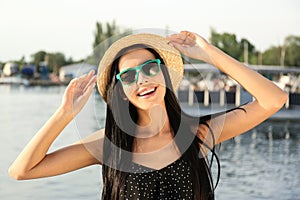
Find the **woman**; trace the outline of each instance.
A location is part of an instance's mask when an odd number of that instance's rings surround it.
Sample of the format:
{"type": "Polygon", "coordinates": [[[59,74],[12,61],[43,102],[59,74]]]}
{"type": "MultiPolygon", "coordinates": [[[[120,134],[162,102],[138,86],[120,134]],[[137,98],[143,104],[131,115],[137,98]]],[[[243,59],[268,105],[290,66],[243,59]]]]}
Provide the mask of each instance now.
{"type": "Polygon", "coordinates": [[[238,135],[254,127],[279,110],[287,100],[287,95],[270,81],[240,63],[210,44],[197,34],[186,31],[182,31],[178,34],[171,35],[166,38],[150,34],[138,34],[125,37],[114,43],[106,52],[100,63],[97,78],[97,83],[99,92],[107,104],[105,128],[93,134],[85,139],[67,147],[51,153],[47,153],[50,146],[63,129],[80,111],[89,97],[96,83],[96,79],[92,71],[87,75],[71,81],[66,90],[60,107],[28,144],[9,169],[10,175],[16,179],[28,179],[58,175],[91,165],[102,164],[103,186],[102,199],[214,199],[214,189],[208,161],[208,154],[210,150],[214,155],[214,146],[238,135]],[[183,64],[179,52],[191,58],[198,59],[213,65],[234,79],[256,98],[253,102],[227,112],[201,118],[191,117],[183,113],[173,92],[178,88],[183,72],[183,64]]]}

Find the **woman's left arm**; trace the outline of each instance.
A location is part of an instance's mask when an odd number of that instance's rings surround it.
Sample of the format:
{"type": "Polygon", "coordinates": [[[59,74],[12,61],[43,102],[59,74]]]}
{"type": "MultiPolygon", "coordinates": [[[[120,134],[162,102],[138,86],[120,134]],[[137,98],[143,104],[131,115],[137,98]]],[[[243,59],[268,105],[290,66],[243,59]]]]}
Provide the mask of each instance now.
{"type": "Polygon", "coordinates": [[[228,75],[235,80],[256,99],[252,102],[241,107],[243,109],[238,109],[221,116],[212,119],[209,123],[214,133],[216,139],[216,143],[219,143],[238,135],[252,128],[268,118],[280,109],[287,100],[288,97],[286,93],[269,80],[223,52],[214,46],[208,43],[205,39],[194,33],[184,31],[180,33],[172,35],[168,37],[170,44],[187,56],[204,61],[215,66],[220,70],[228,75]]]}

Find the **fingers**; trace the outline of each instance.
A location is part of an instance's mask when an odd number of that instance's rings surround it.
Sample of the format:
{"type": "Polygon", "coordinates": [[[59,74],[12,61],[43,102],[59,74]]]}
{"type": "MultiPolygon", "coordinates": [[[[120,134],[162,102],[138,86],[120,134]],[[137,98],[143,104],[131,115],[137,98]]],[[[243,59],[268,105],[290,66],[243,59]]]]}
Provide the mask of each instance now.
{"type": "Polygon", "coordinates": [[[168,44],[176,48],[178,51],[183,52],[184,52],[184,51],[186,47],[183,45],[177,42],[173,42],[168,44]]]}
{"type": "Polygon", "coordinates": [[[93,89],[96,83],[96,76],[94,76],[95,72],[96,71],[92,70],[87,74],[80,76],[82,77],[72,79],[68,86],[66,90],[66,94],[68,98],[72,98],[80,96],[84,94],[90,87],[93,89]]]}
{"type": "Polygon", "coordinates": [[[73,97],[73,93],[75,86],[76,88],[78,78],[75,78],[71,80],[67,87],[65,91],[65,94],[67,98],[71,98],[73,97]]]}
{"type": "Polygon", "coordinates": [[[95,88],[94,87],[96,84],[96,76],[92,76],[89,80],[89,81],[85,87],[84,90],[85,91],[91,88],[95,88]]]}
{"type": "Polygon", "coordinates": [[[77,79],[77,88],[78,88],[83,91],[85,91],[88,87],[96,82],[96,76],[94,76],[95,72],[94,70],[91,70],[89,73],[82,76],[77,79]]]}
{"type": "Polygon", "coordinates": [[[180,33],[171,35],[166,38],[170,41],[169,44],[170,45],[174,47],[178,50],[184,54],[186,54],[187,48],[193,46],[195,44],[194,39],[192,33],[191,33],[187,31],[181,31],[180,33]]]}
{"type": "Polygon", "coordinates": [[[196,37],[196,35],[195,34],[188,31],[182,31],[178,34],[174,34],[167,37],[168,40],[170,40],[170,42],[174,44],[175,43],[183,45],[190,45],[194,44],[196,37]]]}
{"type": "MultiPolygon", "coordinates": [[[[92,79],[86,87],[84,91],[82,96],[83,96],[84,99],[86,99],[90,96],[93,91],[94,87],[96,83],[94,80],[93,81],[92,79]]],[[[93,79],[95,78],[95,80],[96,80],[95,76],[94,75],[93,79]]]]}
{"type": "Polygon", "coordinates": [[[77,83],[74,92],[73,96],[74,95],[73,99],[74,107],[78,112],[83,107],[92,93],[94,88],[96,84],[96,76],[94,76],[95,73],[93,69],[92,71],[88,72],[90,73],[84,75],[77,79],[77,83]]]}

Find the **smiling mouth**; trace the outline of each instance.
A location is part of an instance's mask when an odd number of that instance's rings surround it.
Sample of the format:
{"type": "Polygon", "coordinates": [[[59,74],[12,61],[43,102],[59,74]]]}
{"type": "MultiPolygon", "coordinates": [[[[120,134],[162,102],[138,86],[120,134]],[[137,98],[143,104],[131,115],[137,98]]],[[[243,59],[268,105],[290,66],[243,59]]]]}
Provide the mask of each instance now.
{"type": "Polygon", "coordinates": [[[156,91],[157,87],[153,87],[155,88],[152,88],[148,90],[142,92],[137,95],[137,96],[142,97],[144,97],[152,94],[156,91]]]}

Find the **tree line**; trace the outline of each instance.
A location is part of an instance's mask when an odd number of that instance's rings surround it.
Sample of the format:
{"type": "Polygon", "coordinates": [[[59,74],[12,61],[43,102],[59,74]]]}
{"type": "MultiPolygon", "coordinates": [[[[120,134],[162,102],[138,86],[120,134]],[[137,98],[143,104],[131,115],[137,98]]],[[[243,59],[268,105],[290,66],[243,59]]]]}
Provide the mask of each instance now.
{"type": "MultiPolygon", "coordinates": [[[[212,29],[211,30],[209,41],[216,46],[231,56],[240,61],[248,64],[257,65],[270,65],[291,66],[300,67],[300,37],[298,36],[290,35],[286,37],[282,45],[272,46],[262,52],[256,49],[254,44],[245,38],[238,40],[235,34],[231,33],[219,33],[212,29]]],[[[101,59],[106,49],[116,40],[123,36],[131,33],[131,29],[123,29],[116,25],[115,21],[103,23],[96,21],[96,28],[94,34],[94,40],[92,46],[93,50],[93,54],[81,60],[74,61],[72,57],[68,58],[61,52],[57,52],[53,53],[44,51],[39,51],[31,55],[31,59],[29,63],[34,64],[38,70],[42,63],[46,64],[51,73],[58,74],[60,67],[70,64],[81,62],[86,62],[90,64],[97,65],[101,59]]],[[[21,59],[13,62],[18,64],[20,69],[26,64],[23,56],[21,59]]],[[[190,62],[200,62],[195,60],[190,60],[190,62]]],[[[0,63],[0,67],[2,65],[5,63],[0,63]]]]}
{"type": "Polygon", "coordinates": [[[256,65],[272,65],[292,67],[300,67],[300,37],[292,35],[286,37],[283,44],[278,46],[272,46],[262,52],[258,51],[253,44],[244,38],[238,40],[235,34],[227,33],[223,33],[221,34],[212,29],[211,32],[210,42],[231,56],[238,60],[242,62],[251,64],[256,65]]]}

